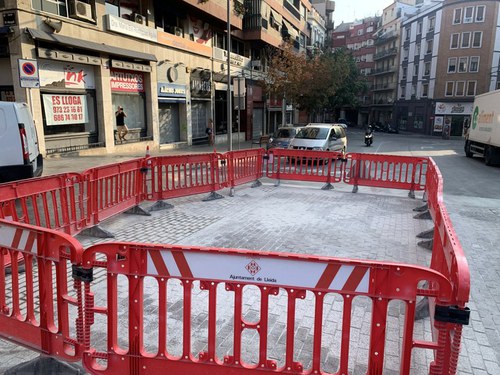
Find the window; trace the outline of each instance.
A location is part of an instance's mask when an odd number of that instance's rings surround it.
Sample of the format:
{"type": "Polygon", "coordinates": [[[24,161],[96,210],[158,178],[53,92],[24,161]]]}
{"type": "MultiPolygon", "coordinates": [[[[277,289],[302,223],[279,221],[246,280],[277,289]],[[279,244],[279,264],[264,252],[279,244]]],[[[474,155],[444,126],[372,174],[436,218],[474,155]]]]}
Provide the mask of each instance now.
{"type": "Polygon", "coordinates": [[[410,32],[410,27],[406,27],[405,30],[406,38],[404,39],[408,40],[410,39],[411,31],[410,32]]]}
{"type": "Polygon", "coordinates": [[[406,86],[401,86],[401,91],[400,96],[401,98],[405,98],[406,94],[406,86]]]}
{"type": "Polygon", "coordinates": [[[472,56],[471,58],[470,56],[469,72],[478,72],[479,70],[479,56],[472,56]]]}
{"type": "Polygon", "coordinates": [[[457,58],[455,57],[453,58],[449,58],[448,61],[448,73],[455,73],[456,71],[457,58]]]}
{"type": "Polygon", "coordinates": [[[455,96],[464,96],[465,92],[465,81],[459,81],[457,82],[456,83],[456,87],[455,96]]]}
{"type": "MultiPolygon", "coordinates": [[[[126,19],[135,21],[135,16],[140,14],[140,5],[139,0],[105,0],[105,10],[107,14],[112,14],[119,17],[126,19]]],[[[176,24],[172,23],[171,26],[180,26],[176,24]]],[[[171,23],[167,21],[166,23],[171,23]]]]}
{"type": "Polygon", "coordinates": [[[467,72],[468,58],[469,57],[461,57],[459,58],[458,67],[458,71],[459,73],[463,73],[467,72]]]}
{"type": "Polygon", "coordinates": [[[481,48],[482,44],[482,31],[477,31],[473,33],[473,37],[472,46],[474,48],[481,48]]]}
{"type": "Polygon", "coordinates": [[[414,76],[418,76],[419,69],[419,65],[417,64],[415,64],[414,67],[413,74],[414,76]]]}
{"type": "Polygon", "coordinates": [[[421,34],[423,29],[422,25],[422,21],[419,21],[417,25],[417,35],[420,35],[421,34]]]}
{"type": "Polygon", "coordinates": [[[416,44],[415,49],[415,56],[420,56],[421,48],[421,44],[419,43],[420,44],[416,44]]]}
{"type": "Polygon", "coordinates": [[[359,29],[357,32],[357,34],[358,36],[363,35],[364,32],[363,29],[359,29]]]}
{"type": "Polygon", "coordinates": [[[409,49],[407,48],[406,47],[403,51],[403,59],[406,60],[408,59],[409,53],[409,49]]]}
{"type": "Polygon", "coordinates": [[[464,23],[472,23],[473,21],[473,19],[474,7],[470,6],[468,7],[466,7],[464,13],[464,23]]]}
{"type": "Polygon", "coordinates": [[[414,97],[416,96],[416,88],[417,90],[416,84],[413,84],[411,90],[411,96],[414,97]]]}
{"type": "Polygon", "coordinates": [[[470,39],[471,33],[469,32],[464,32],[462,33],[461,48],[469,48],[470,46],[470,39]]]}
{"type": "Polygon", "coordinates": [[[81,5],[77,9],[74,4],[71,0],[32,0],[32,5],[33,9],[54,14],[57,15],[85,21],[95,22],[93,18],[93,7],[88,0],[80,0],[81,5]]]}
{"type": "Polygon", "coordinates": [[[402,70],[402,79],[406,79],[407,75],[407,67],[403,67],[402,70]]]}
{"type": "Polygon", "coordinates": [[[427,83],[423,83],[425,84],[422,84],[422,95],[420,96],[424,97],[427,97],[428,95],[428,91],[429,85],[427,83]]]}
{"type": "Polygon", "coordinates": [[[476,13],[475,22],[484,22],[485,7],[484,5],[480,5],[476,7],[476,13]]]}
{"type": "Polygon", "coordinates": [[[500,81],[497,81],[496,84],[496,90],[500,89],[500,81]]]}
{"type": "Polygon", "coordinates": [[[477,82],[475,81],[468,81],[467,84],[467,91],[466,95],[469,96],[475,96],[476,92],[476,86],[477,82]]]}
{"type": "Polygon", "coordinates": [[[454,82],[450,81],[448,81],[447,83],[446,81],[445,96],[453,96],[454,88],[454,82]]]}
{"type": "Polygon", "coordinates": [[[431,64],[430,62],[426,62],[424,66],[424,74],[425,76],[429,76],[430,74],[431,64]]]}
{"type": "Polygon", "coordinates": [[[431,17],[429,18],[429,22],[428,31],[430,32],[434,30],[435,26],[435,17],[431,17]]]}
{"type": "Polygon", "coordinates": [[[453,24],[459,24],[461,23],[462,13],[462,9],[460,8],[458,8],[454,10],[453,24]]]}
{"type": "Polygon", "coordinates": [[[459,47],[459,43],[460,35],[459,33],[453,33],[451,36],[450,49],[457,49],[459,47]]]}
{"type": "Polygon", "coordinates": [[[432,53],[433,45],[433,40],[428,40],[426,43],[426,54],[428,54],[432,53]]]}

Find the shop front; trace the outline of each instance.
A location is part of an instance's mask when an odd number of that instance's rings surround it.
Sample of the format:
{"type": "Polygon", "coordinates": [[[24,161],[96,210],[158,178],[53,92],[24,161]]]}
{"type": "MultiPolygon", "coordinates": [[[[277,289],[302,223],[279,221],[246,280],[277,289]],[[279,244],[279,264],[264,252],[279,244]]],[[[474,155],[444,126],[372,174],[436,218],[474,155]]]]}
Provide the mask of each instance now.
{"type": "Polygon", "coordinates": [[[92,147],[105,146],[100,144],[96,116],[96,100],[94,66],[39,59],[38,63],[40,82],[40,91],[43,115],[43,129],[47,154],[71,151],[92,147]]]}
{"type": "Polygon", "coordinates": [[[190,81],[191,107],[192,141],[193,144],[208,142],[205,132],[211,112],[211,94],[212,90],[211,79],[211,74],[210,70],[204,69],[195,69],[191,72],[190,81]]]}
{"type": "Polygon", "coordinates": [[[157,69],[158,83],[159,130],[160,136],[160,144],[165,144],[183,141],[187,141],[186,96],[187,92],[186,79],[186,70],[184,66],[177,64],[165,63],[158,65],[157,69]]]}
{"type": "MultiPolygon", "coordinates": [[[[148,135],[146,116],[145,78],[143,72],[115,69],[110,69],[110,81],[112,97],[112,105],[115,111],[120,105],[126,114],[125,123],[129,129],[128,139],[134,141],[145,139],[148,135]]],[[[117,136],[114,141],[117,142],[117,136]]]]}
{"type": "Polygon", "coordinates": [[[469,123],[473,110],[473,102],[436,102],[435,113],[433,124],[433,135],[440,135],[444,138],[448,138],[450,136],[462,136],[469,123]]]}

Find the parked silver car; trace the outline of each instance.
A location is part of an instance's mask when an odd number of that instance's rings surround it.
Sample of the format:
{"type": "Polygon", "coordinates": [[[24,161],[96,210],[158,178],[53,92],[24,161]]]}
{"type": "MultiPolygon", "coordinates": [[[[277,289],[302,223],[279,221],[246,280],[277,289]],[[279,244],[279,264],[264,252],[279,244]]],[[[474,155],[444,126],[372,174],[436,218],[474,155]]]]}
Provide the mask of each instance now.
{"type": "Polygon", "coordinates": [[[300,130],[292,141],[290,142],[289,149],[319,150],[328,151],[347,151],[347,139],[345,131],[342,126],[336,124],[312,123],[300,130]]]}
{"type": "Polygon", "coordinates": [[[291,140],[295,137],[299,130],[304,127],[298,126],[287,126],[285,127],[281,127],[276,130],[272,136],[269,142],[269,148],[287,148],[291,140]]]}

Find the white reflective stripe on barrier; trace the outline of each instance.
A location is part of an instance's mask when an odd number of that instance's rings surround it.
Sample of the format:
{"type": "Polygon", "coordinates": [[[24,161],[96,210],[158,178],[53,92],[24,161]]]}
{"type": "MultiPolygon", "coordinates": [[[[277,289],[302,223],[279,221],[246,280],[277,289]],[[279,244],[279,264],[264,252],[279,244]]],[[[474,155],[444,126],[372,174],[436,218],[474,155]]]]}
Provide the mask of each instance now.
{"type": "Polygon", "coordinates": [[[0,246],[10,248],[18,249],[23,251],[37,253],[38,248],[37,245],[37,233],[29,230],[24,230],[0,224],[0,246]]]}
{"type": "Polygon", "coordinates": [[[147,274],[157,276],[217,280],[232,282],[247,282],[303,288],[321,288],[339,291],[365,293],[369,292],[370,268],[365,266],[337,264],[282,258],[270,258],[248,255],[229,255],[218,252],[187,252],[165,250],[161,251],[147,251],[147,274]]]}

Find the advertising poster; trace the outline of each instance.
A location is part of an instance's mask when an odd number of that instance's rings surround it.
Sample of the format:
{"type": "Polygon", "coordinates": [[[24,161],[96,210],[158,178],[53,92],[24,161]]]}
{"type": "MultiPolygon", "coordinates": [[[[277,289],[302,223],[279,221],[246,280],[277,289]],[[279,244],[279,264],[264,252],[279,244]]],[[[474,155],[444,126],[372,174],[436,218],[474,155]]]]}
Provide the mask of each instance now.
{"type": "Polygon", "coordinates": [[[43,94],[43,101],[47,125],[57,125],[88,123],[87,104],[86,95],[47,94],[43,94]]]}
{"type": "Polygon", "coordinates": [[[434,126],[433,131],[436,132],[442,132],[443,128],[443,116],[436,116],[434,120],[434,126]]]}
{"type": "Polygon", "coordinates": [[[95,84],[93,66],[88,66],[70,63],[64,63],[56,61],[50,61],[46,62],[41,62],[40,67],[40,87],[53,87],[75,89],[95,89],[95,84]]]}

